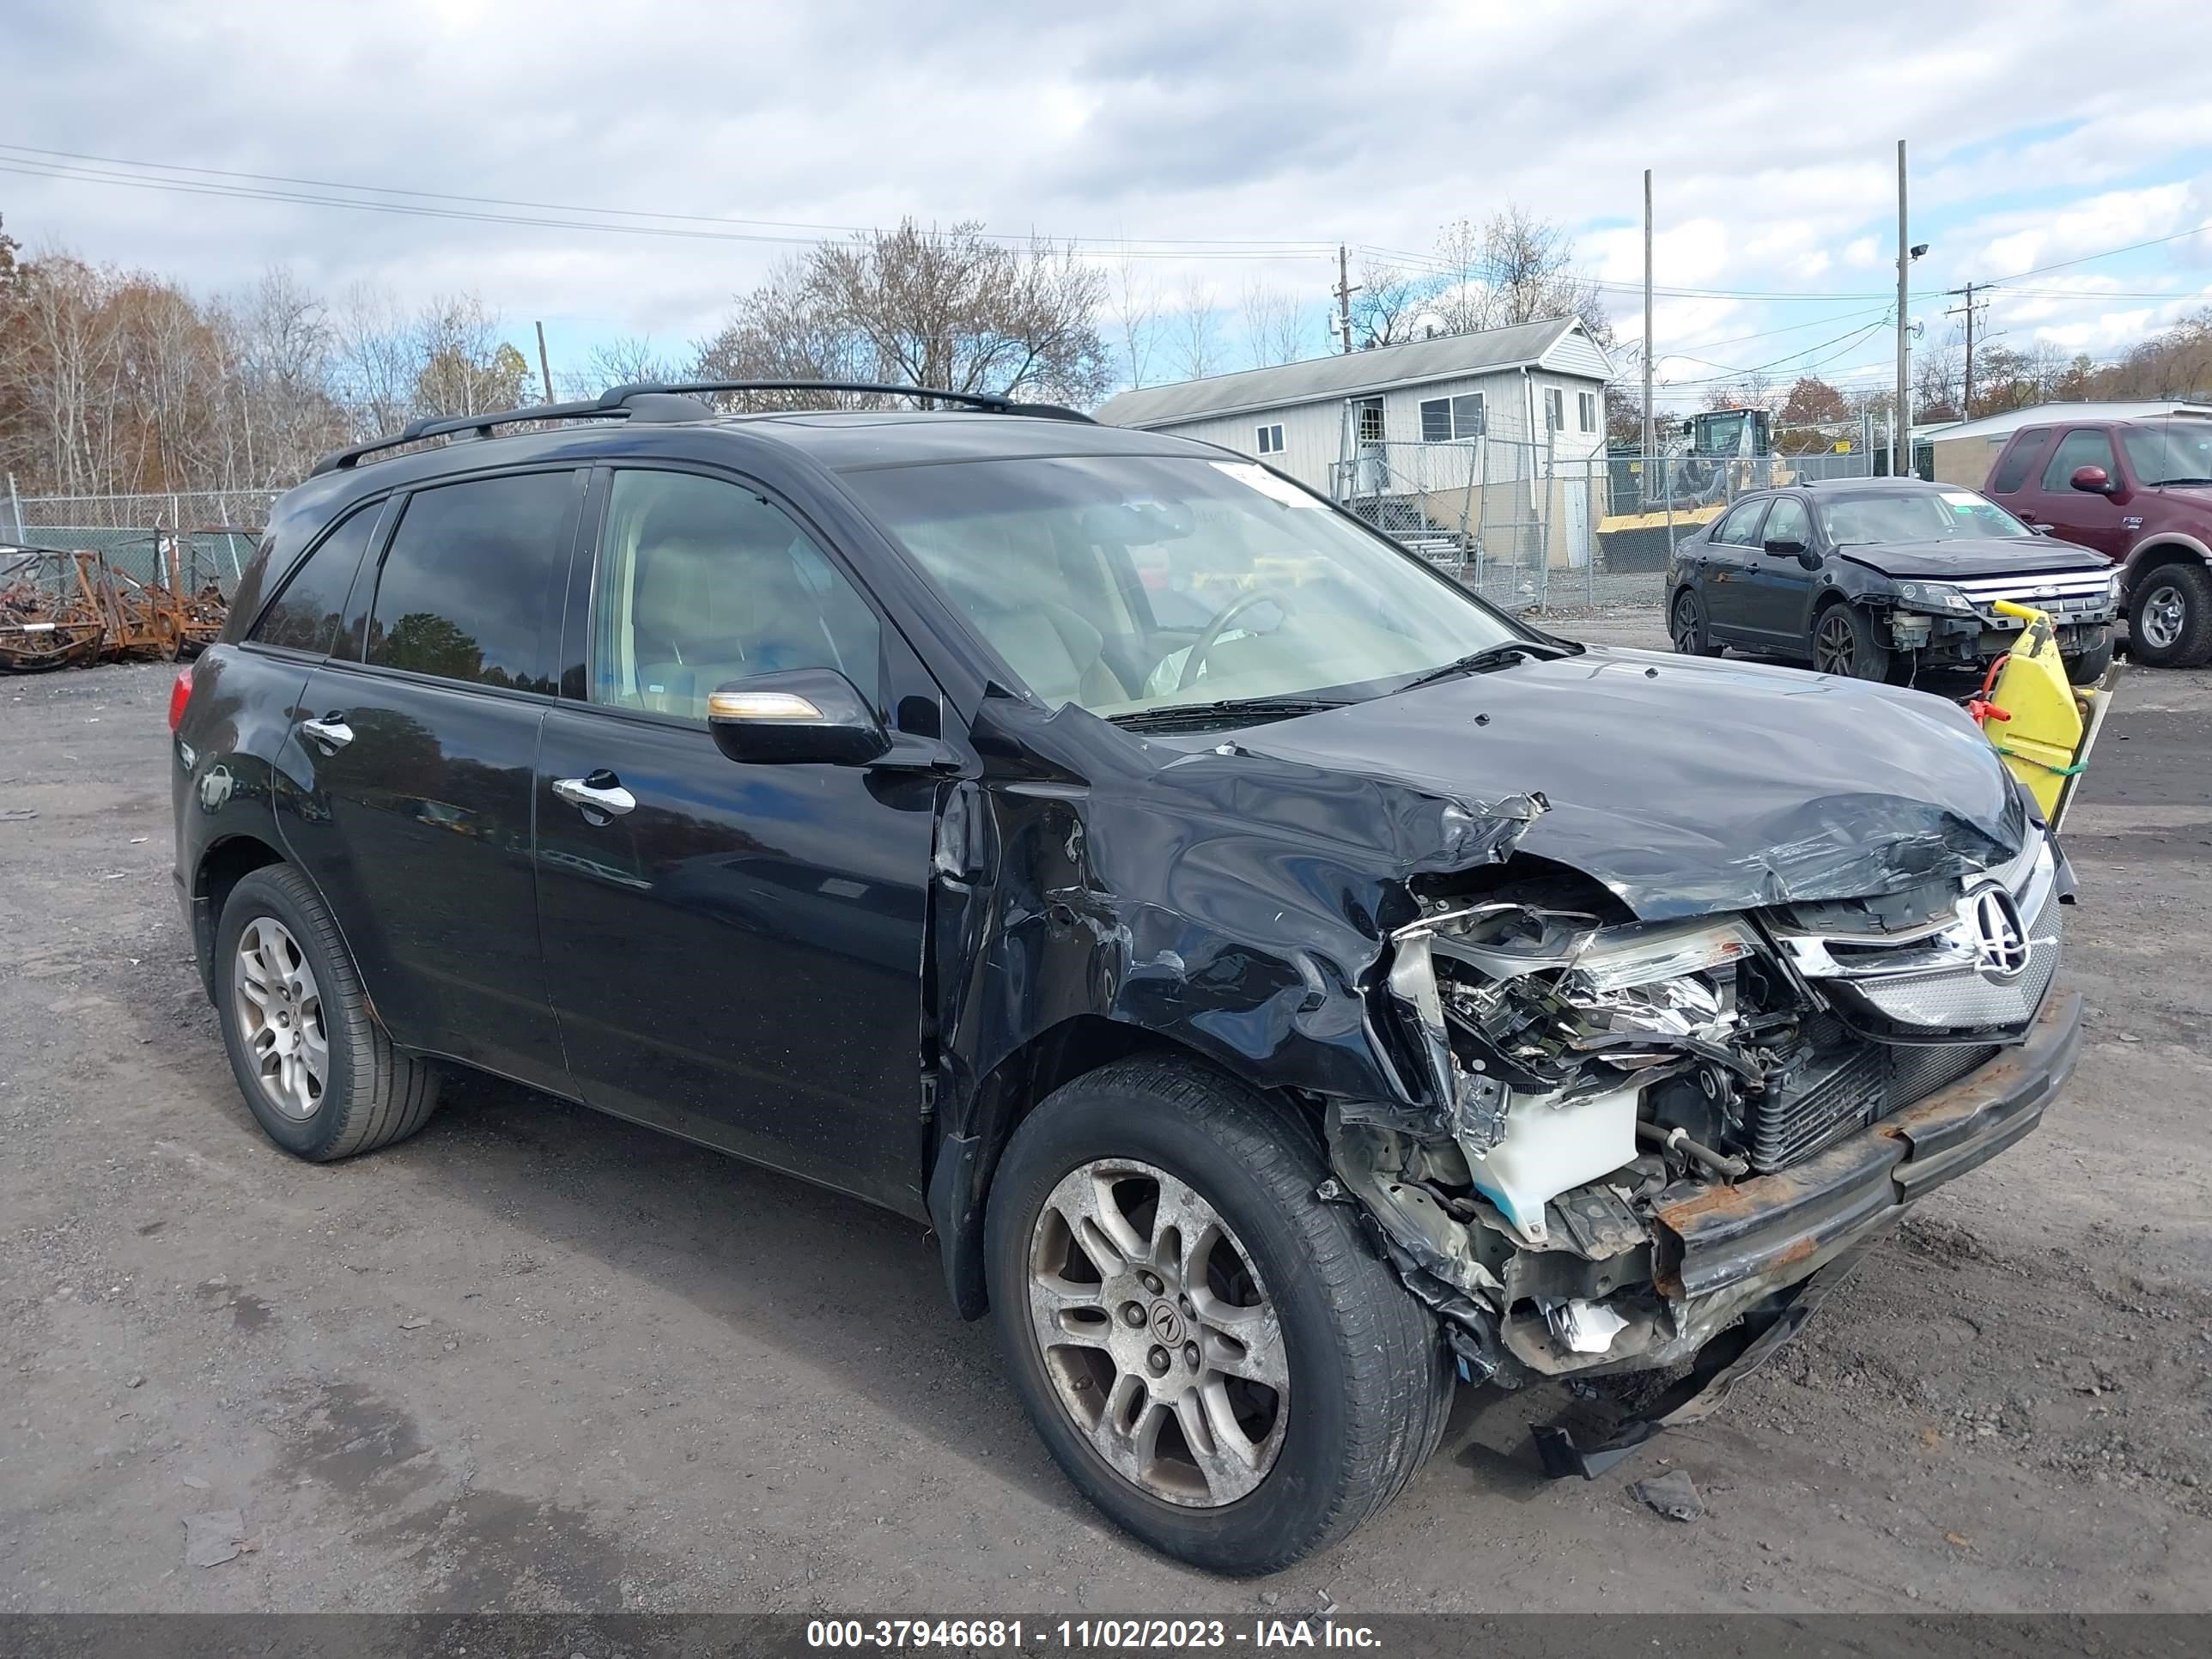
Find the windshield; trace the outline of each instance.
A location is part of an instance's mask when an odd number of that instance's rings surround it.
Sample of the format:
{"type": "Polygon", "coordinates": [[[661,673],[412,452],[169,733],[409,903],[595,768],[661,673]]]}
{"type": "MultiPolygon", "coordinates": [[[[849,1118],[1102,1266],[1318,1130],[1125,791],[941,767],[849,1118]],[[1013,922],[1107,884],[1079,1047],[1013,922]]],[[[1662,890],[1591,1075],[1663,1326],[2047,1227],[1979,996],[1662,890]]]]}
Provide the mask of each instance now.
{"type": "Polygon", "coordinates": [[[1080,457],[958,462],[854,471],[844,479],[1036,695],[1054,708],[1072,701],[1107,717],[1223,701],[1301,696],[1332,700],[1371,696],[1485,647],[1525,637],[1463,591],[1255,464],[1194,458],[1080,457]]]}
{"type": "Polygon", "coordinates": [[[1742,429],[1746,416],[1741,412],[1721,415],[1710,415],[1695,417],[1696,424],[1692,437],[1693,453],[1707,456],[1735,456],[1741,445],[1742,429]]]}
{"type": "Polygon", "coordinates": [[[1972,491],[1962,489],[1907,490],[1819,498],[1816,504],[1828,539],[1838,545],[1953,539],[1969,540],[2023,537],[2032,532],[2008,512],[1972,491]]]}
{"type": "Polygon", "coordinates": [[[2130,470],[2140,485],[2212,483],[2212,422],[2122,428],[2121,434],[2130,470]]]}

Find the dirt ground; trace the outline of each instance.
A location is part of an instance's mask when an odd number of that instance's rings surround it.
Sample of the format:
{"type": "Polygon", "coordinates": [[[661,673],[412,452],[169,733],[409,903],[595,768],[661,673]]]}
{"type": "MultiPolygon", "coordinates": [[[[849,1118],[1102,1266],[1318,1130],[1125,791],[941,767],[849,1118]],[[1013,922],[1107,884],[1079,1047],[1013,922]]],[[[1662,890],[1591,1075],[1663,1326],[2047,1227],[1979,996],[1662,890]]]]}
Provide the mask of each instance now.
{"type": "MultiPolygon", "coordinates": [[[[1462,1395],[1445,1446],[1396,1506],[1333,1553],[1262,1583],[1216,1582],[1156,1559],[1108,1528],[1066,1487],[1023,1421],[984,1331],[947,1311],[933,1249],[909,1223],[507,1085],[459,1080],[427,1132],[387,1153],[331,1168],[289,1160],[254,1128],[228,1071],[172,895],[162,668],[148,665],[0,684],[0,1610],[728,1609],[936,1614],[1587,1609],[2212,1609],[2212,672],[2129,678],[2068,842],[2083,884],[2067,958],[2093,1009],[2080,1074],[2039,1133],[1941,1192],[1718,1416],[1592,1484],[1541,1480],[1525,1431],[1569,1407],[1563,1395],[1462,1395]],[[1661,1518],[1628,1491],[1668,1461],[1692,1474],[1708,1509],[1687,1524],[1661,1518]],[[221,1565],[187,1565],[185,1516],[237,1510],[213,1528],[221,1565]]],[[[1597,621],[1575,631],[1642,643],[1638,627],[1597,621]]]]}

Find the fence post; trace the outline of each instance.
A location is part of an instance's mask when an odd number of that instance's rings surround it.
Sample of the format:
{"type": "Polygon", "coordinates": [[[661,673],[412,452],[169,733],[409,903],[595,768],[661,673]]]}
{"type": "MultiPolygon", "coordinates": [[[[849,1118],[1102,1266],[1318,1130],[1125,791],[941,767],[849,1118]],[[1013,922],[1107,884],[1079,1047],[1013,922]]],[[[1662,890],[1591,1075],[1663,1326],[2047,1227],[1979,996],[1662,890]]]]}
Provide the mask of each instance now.
{"type": "Polygon", "coordinates": [[[15,477],[11,470],[8,475],[9,491],[15,526],[14,539],[19,543],[28,540],[23,520],[20,496],[17,490],[15,477]]]}

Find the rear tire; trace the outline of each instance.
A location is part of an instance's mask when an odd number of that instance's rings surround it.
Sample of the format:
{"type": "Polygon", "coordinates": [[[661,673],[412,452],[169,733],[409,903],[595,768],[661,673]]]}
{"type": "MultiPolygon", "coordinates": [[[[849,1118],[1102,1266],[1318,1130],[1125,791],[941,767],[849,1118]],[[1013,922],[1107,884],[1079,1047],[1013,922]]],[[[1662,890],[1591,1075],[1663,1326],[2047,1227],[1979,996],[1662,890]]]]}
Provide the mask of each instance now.
{"type": "Polygon", "coordinates": [[[2212,660],[2212,571],[2202,563],[2174,563],[2154,570],[2136,585],[2130,605],[2130,654],[2137,663],[2156,667],[2195,667],[2212,660]]]}
{"type": "Polygon", "coordinates": [[[217,932],[214,982],[224,1040],[237,1081],[258,1123],[280,1147],[309,1161],[330,1161],[380,1148],[421,1129],[436,1107],[439,1078],[432,1064],[398,1051],[371,1014],[360,977],[332,917],[309,881],[293,866],[276,864],[256,869],[240,880],[225,903],[217,932]]]}
{"type": "Polygon", "coordinates": [[[1669,633],[1676,654],[1716,658],[1723,654],[1723,647],[1711,640],[1703,600],[1694,590],[1686,587],[1678,592],[1670,608],[1669,633]]]}
{"type": "Polygon", "coordinates": [[[1431,1315],[1398,1281],[1351,1206],[1317,1197],[1328,1172],[1310,1128],[1260,1094],[1189,1064],[1148,1057],[1119,1062],[1069,1083],[1039,1105],[1015,1132],[991,1187],[984,1243],[993,1319],[1018,1395],[1040,1436],[1072,1483],[1110,1519],[1164,1553],[1211,1571],[1246,1575],[1278,1570],[1341,1539],[1393,1499],[1439,1441],[1452,1397],[1453,1371],[1431,1315]],[[1216,1239],[1184,1277],[1142,1282],[1162,1261],[1182,1262],[1187,1243],[1176,1216],[1216,1239]],[[1171,1390],[1188,1389],[1207,1454],[1194,1452],[1171,1390]],[[1206,1394],[1218,1353],[1227,1354],[1223,1407],[1206,1394]],[[1236,1412],[1236,1434],[1212,1436],[1215,1409],[1236,1412]],[[1262,1372],[1282,1379],[1280,1390],[1255,1382],[1262,1372]],[[1077,1242],[1118,1238],[1120,1248],[1077,1242]]]}

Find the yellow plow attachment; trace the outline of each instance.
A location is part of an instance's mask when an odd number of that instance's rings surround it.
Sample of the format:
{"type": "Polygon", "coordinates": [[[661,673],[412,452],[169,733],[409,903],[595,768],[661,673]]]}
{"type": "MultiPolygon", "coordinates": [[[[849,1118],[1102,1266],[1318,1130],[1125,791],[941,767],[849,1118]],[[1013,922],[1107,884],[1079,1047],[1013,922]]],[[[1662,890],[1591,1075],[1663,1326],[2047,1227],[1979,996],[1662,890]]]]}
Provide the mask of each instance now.
{"type": "Polygon", "coordinates": [[[2053,830],[2059,828],[2112,702],[2119,671],[2116,662],[2094,688],[2076,687],[2069,682],[2049,615],[2033,608],[1999,599],[1994,608],[2026,623],[2020,641],[1993,666],[1981,692],[1966,705],[2009,769],[2031,790],[2053,830]]]}

